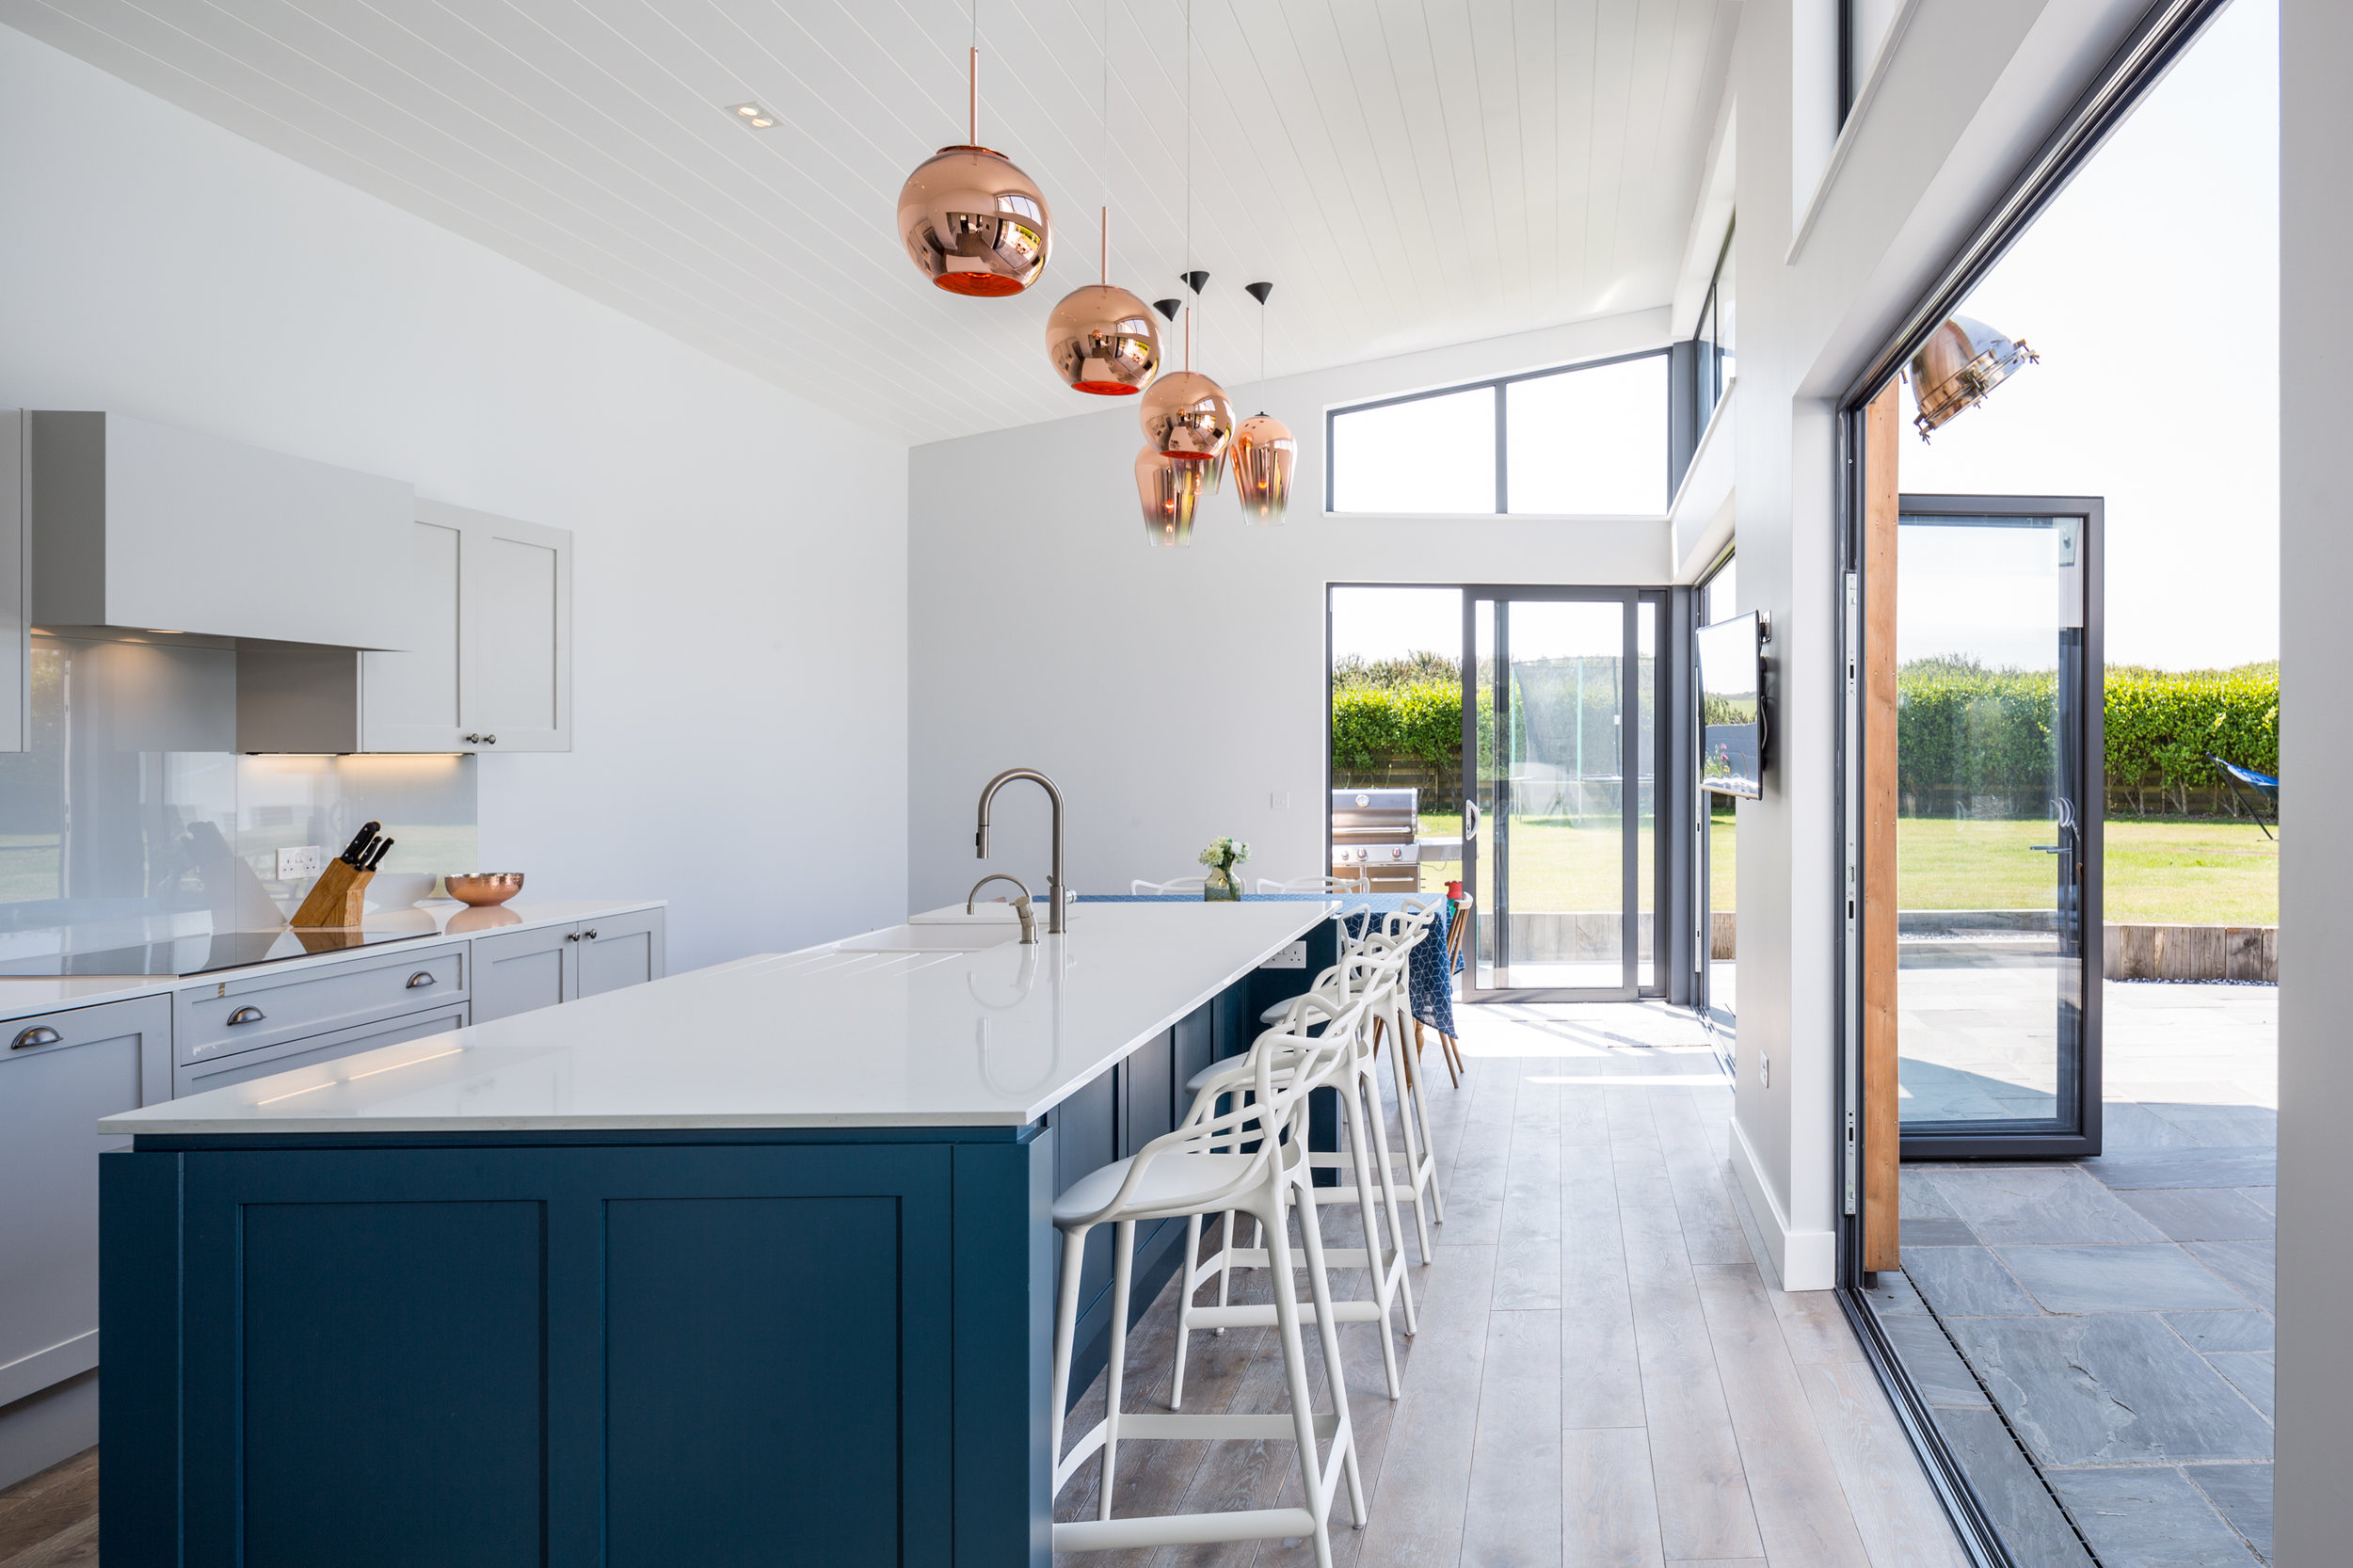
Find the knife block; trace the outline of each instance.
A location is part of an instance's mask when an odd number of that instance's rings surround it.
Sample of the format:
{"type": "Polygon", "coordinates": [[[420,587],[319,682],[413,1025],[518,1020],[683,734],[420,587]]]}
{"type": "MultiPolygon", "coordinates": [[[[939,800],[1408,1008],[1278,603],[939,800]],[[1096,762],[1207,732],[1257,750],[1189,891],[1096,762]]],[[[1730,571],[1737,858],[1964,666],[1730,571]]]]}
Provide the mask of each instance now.
{"type": "Polygon", "coordinates": [[[296,928],[354,928],[362,924],[364,891],[375,872],[356,870],[345,861],[338,859],[329,863],[288,923],[296,928]]]}

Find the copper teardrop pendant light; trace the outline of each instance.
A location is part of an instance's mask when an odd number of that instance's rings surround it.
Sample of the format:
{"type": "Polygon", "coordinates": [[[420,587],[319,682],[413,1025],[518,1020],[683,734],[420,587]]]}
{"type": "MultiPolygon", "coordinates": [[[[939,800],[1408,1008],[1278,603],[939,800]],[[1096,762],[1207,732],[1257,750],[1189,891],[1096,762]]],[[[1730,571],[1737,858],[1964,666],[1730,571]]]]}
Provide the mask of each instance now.
{"type": "Polygon", "coordinates": [[[1140,451],[1133,465],[1146,542],[1158,548],[1189,548],[1199,494],[1197,467],[1178,462],[1147,443],[1140,451]]]}
{"type": "Polygon", "coordinates": [[[1047,265],[1051,235],[1050,213],[1045,196],[1035,183],[1001,153],[977,144],[977,23],[974,44],[969,53],[968,142],[945,147],[908,176],[898,200],[898,230],[910,260],[939,288],[970,297],[1000,297],[1021,293],[1036,281],[1047,265]]]}
{"type": "MultiPolygon", "coordinates": [[[[1231,456],[1239,501],[1246,521],[1262,526],[1280,525],[1287,512],[1298,445],[1288,425],[1263,411],[1241,424],[1232,440],[1231,456]]],[[[1256,281],[1245,287],[1261,304],[1261,387],[1264,382],[1265,309],[1273,285],[1256,281]]]]}

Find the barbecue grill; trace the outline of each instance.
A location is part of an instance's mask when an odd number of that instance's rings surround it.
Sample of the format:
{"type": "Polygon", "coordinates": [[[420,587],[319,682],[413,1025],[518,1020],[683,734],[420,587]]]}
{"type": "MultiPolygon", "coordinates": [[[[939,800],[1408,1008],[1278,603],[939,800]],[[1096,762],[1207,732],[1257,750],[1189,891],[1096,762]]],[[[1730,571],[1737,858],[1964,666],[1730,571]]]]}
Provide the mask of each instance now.
{"type": "Polygon", "coordinates": [[[1374,892],[1417,892],[1420,880],[1417,788],[1357,790],[1337,789],[1332,792],[1331,819],[1333,875],[1353,881],[1361,876],[1374,892]]]}

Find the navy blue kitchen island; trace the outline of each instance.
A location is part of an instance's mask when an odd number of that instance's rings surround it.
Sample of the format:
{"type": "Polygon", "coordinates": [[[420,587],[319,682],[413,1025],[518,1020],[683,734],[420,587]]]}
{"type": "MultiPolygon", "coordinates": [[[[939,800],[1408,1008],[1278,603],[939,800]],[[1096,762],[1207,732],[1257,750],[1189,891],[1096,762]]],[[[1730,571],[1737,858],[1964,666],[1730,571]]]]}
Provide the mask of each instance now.
{"type": "MultiPolygon", "coordinates": [[[[1262,1007],[1302,989],[1334,949],[1323,905],[1255,902],[1239,907],[1091,906],[1035,947],[909,927],[808,952],[723,967],[157,1106],[104,1124],[135,1147],[103,1158],[102,1532],[111,1565],[344,1565],[1048,1564],[1050,1555],[1047,1407],[1055,1258],[1048,1207],[1059,1189],[1175,1125],[1192,1072],[1247,1045],[1262,1007]],[[1298,968],[1257,967],[1302,936],[1311,948],[1298,968]]],[[[1088,1258],[1077,1389],[1099,1368],[1109,1311],[1108,1231],[1088,1258]]],[[[1182,1224],[1140,1240],[1138,1313],[1176,1268],[1182,1224]]]]}

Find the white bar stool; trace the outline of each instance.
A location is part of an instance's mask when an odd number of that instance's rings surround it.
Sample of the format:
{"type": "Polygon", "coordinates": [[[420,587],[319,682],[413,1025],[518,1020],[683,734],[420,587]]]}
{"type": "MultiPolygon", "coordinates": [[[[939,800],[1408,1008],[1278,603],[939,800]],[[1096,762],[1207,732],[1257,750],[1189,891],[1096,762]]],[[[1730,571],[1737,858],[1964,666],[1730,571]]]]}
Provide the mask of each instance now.
{"type": "MultiPolygon", "coordinates": [[[[1376,1052],[1385,1024],[1399,1044],[1392,1057],[1392,1071],[1399,1101],[1405,1148],[1404,1201],[1413,1206],[1425,1262],[1432,1261],[1430,1224],[1444,1224],[1443,1201],[1438,1183],[1426,1081],[1422,1070],[1420,1024],[1412,1016],[1409,978],[1400,982],[1385,1012],[1376,1017],[1373,1032],[1376,1052]]],[[[1368,952],[1375,951],[1378,943],[1401,945],[1407,951],[1406,968],[1410,974],[1410,951],[1428,938],[1435,917],[1426,915],[1394,935],[1368,940],[1368,952]]]]}
{"type": "Polygon", "coordinates": [[[1335,1020],[1321,1038],[1270,1030],[1250,1052],[1256,1100],[1221,1115],[1195,1113],[1179,1128],[1076,1182],[1053,1204],[1054,1222],[1064,1234],[1064,1269],[1057,1308],[1051,1395],[1055,1494],[1095,1452],[1102,1455],[1099,1518],[1053,1525],[1052,1548],[1059,1552],[1311,1537],[1319,1568],[1333,1563],[1327,1518],[1340,1476],[1346,1479],[1354,1523],[1361,1528],[1367,1514],[1306,1152],[1304,1110],[1310,1093],[1343,1073],[1366,1016],[1360,1007],[1335,1020]],[[1128,1414],[1120,1409],[1136,1222],[1231,1209],[1252,1213],[1270,1239],[1278,1329],[1291,1408],[1289,1415],[1128,1414]],[[1112,1518],[1117,1448],[1122,1440],[1293,1440],[1305,1506],[1221,1512],[1112,1518]],[[1062,1448],[1085,1236],[1104,1222],[1116,1224],[1106,1416],[1063,1457],[1062,1448]],[[1333,1397],[1333,1410],[1320,1414],[1312,1406],[1288,1227],[1292,1209],[1298,1209],[1321,1358],[1333,1397]],[[1286,1080],[1273,1071],[1278,1057],[1292,1065],[1286,1080]],[[1319,1457],[1318,1443],[1329,1442],[1329,1457],[1319,1457]]]}
{"type": "MultiPolygon", "coordinates": [[[[1355,1202],[1366,1245],[1324,1249],[1330,1266],[1364,1268],[1373,1280],[1374,1300],[1337,1302],[1332,1310],[1336,1322],[1377,1322],[1389,1399],[1402,1397],[1392,1320],[1401,1304],[1406,1335],[1417,1334],[1417,1320],[1406,1263],[1402,1227],[1375,1061],[1365,1030],[1358,1028],[1345,1066],[1332,1086],[1340,1089],[1344,1150],[1306,1154],[1309,1169],[1352,1169],[1353,1186],[1310,1187],[1316,1204],[1355,1202]],[[1372,1175],[1380,1171],[1378,1212],[1372,1175]],[[1379,1211],[1386,1211],[1385,1244],[1379,1211]]],[[[1238,1246],[1234,1214],[1225,1219],[1217,1253],[1199,1260],[1203,1215],[1189,1219],[1171,1395],[1171,1408],[1180,1408],[1191,1333],[1270,1323],[1273,1311],[1266,1304],[1237,1305],[1230,1304],[1231,1270],[1274,1266],[1262,1228],[1250,1247],[1238,1246]],[[1196,1291],[1214,1277],[1219,1296],[1214,1307],[1195,1304],[1196,1291]]],[[[1284,1032],[1304,1034],[1321,1023],[1329,1031],[1352,1011],[1373,1015],[1393,974],[1361,962],[1326,970],[1313,990],[1284,1004],[1284,1032]],[[1351,968],[1360,969],[1356,987],[1348,985],[1351,968]]],[[[1256,1063],[1214,1062],[1187,1082],[1200,1109],[1251,1090],[1256,1063]]],[[[1270,1068],[1278,1081],[1290,1069],[1280,1058],[1270,1068]]]]}

